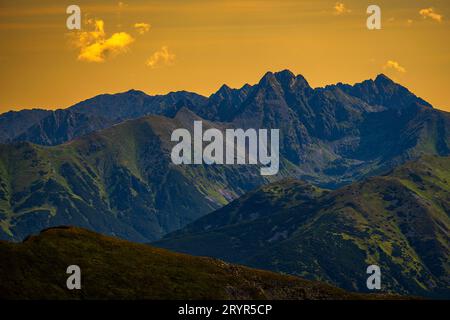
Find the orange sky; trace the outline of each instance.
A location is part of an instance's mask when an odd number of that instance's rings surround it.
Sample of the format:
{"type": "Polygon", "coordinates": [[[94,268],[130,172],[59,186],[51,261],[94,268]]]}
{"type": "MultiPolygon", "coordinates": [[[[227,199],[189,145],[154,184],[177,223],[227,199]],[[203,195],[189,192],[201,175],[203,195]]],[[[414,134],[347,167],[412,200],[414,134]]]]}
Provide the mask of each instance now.
{"type": "Polygon", "coordinates": [[[131,0],[118,1],[12,0],[0,0],[0,112],[25,108],[63,108],[98,94],[122,92],[132,88],[155,94],[179,90],[187,90],[209,95],[225,83],[233,87],[240,87],[245,83],[255,83],[267,71],[287,69],[305,76],[312,86],[321,86],[338,82],[353,83],[384,73],[405,86],[438,108],[450,111],[450,1],[379,0],[370,2],[379,5],[382,11],[382,31],[369,31],[366,27],[366,9],[369,2],[357,0],[328,1],[324,0],[227,0],[161,0],[157,1],[131,0]],[[82,32],[70,31],[66,28],[66,7],[71,4],[79,5],[82,12],[82,32]]]}

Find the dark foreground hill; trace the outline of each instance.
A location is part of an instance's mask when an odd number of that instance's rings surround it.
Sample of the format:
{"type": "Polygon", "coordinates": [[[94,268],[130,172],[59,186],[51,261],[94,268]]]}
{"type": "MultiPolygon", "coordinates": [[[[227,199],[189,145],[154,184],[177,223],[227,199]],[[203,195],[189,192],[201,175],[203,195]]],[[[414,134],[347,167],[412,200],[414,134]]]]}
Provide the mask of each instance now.
{"type": "Polygon", "coordinates": [[[294,179],[283,180],[263,187],[196,221],[180,231],[170,234],[154,245],[177,251],[196,255],[209,256],[254,267],[292,274],[328,282],[348,290],[365,291],[366,266],[373,264],[380,266],[382,274],[382,290],[398,293],[450,298],[450,158],[427,156],[399,167],[387,175],[370,178],[333,191],[326,191],[294,179]]]}
{"type": "Polygon", "coordinates": [[[0,299],[362,299],[383,298],[383,296],[353,294],[325,284],[305,280],[295,277],[233,265],[215,259],[194,257],[100,235],[83,229],[68,227],[60,227],[45,230],[41,234],[27,238],[23,243],[0,242],[0,299]],[[66,285],[67,276],[66,268],[74,263],[81,268],[82,290],[67,290],[66,285]]]}

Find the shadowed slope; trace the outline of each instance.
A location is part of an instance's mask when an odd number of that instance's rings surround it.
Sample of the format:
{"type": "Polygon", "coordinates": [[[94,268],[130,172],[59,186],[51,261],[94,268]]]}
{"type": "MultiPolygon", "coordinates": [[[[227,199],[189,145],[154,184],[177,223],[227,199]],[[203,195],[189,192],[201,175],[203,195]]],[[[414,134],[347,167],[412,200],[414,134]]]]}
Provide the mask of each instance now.
{"type": "Polygon", "coordinates": [[[450,158],[424,157],[417,161],[407,163],[384,176],[374,177],[330,192],[317,190],[301,181],[284,180],[263,187],[200,219],[180,230],[168,235],[155,245],[173,250],[197,255],[210,256],[255,267],[288,273],[328,282],[350,290],[365,291],[366,267],[371,264],[380,265],[383,277],[383,290],[400,293],[446,297],[450,297],[450,245],[449,241],[450,225],[450,158]]]}
{"type": "Polygon", "coordinates": [[[187,299],[191,300],[200,299],[364,299],[383,298],[383,296],[363,295],[353,294],[325,284],[303,280],[299,278],[233,265],[215,259],[194,257],[99,235],[79,228],[60,227],[46,230],[37,236],[32,236],[19,244],[0,242],[0,299],[187,299]],[[66,288],[67,266],[77,264],[81,269],[82,289],[70,291],[66,288]]]}

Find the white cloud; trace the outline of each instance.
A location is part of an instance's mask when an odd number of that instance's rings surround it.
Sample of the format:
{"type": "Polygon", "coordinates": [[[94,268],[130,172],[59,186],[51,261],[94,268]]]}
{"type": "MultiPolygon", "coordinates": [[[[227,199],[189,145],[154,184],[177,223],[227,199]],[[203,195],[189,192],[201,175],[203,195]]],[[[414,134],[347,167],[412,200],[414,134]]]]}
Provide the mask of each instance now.
{"type": "Polygon", "coordinates": [[[419,14],[425,19],[429,18],[431,19],[438,22],[442,22],[443,18],[444,17],[436,12],[435,12],[433,8],[427,8],[419,10],[419,14]]]}
{"type": "Polygon", "coordinates": [[[337,15],[345,14],[346,13],[350,13],[351,11],[350,9],[346,8],[346,6],[341,2],[337,2],[334,7],[335,13],[337,15]]]}
{"type": "Polygon", "coordinates": [[[150,30],[151,26],[150,24],[146,23],[136,23],[135,22],[134,27],[138,32],[140,35],[144,34],[150,30]]]}
{"type": "Polygon", "coordinates": [[[173,65],[175,61],[176,55],[169,51],[168,47],[164,45],[161,49],[153,53],[147,61],[146,60],[146,65],[150,67],[151,68],[155,68],[159,67],[163,65],[173,65]]]}
{"type": "Polygon", "coordinates": [[[406,71],[407,70],[396,61],[392,60],[388,60],[384,66],[382,67],[385,69],[392,69],[397,71],[401,73],[405,73],[406,71]]]}
{"type": "Polygon", "coordinates": [[[126,32],[119,32],[113,34],[108,38],[104,30],[104,20],[88,20],[87,24],[95,27],[93,31],[82,31],[74,33],[74,44],[80,51],[78,56],[78,60],[92,62],[103,62],[108,58],[127,51],[130,44],[134,42],[134,38],[126,32]]]}

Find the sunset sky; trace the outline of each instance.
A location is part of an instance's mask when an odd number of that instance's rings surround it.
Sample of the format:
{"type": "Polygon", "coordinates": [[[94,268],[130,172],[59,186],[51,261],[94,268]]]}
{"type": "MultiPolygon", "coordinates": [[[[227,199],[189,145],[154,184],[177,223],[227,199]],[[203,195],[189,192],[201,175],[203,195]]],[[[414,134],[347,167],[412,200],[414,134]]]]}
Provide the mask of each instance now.
{"type": "Polygon", "coordinates": [[[266,71],[290,70],[305,77],[313,87],[340,82],[354,84],[383,72],[438,108],[450,111],[450,1],[377,0],[373,1],[347,0],[338,1],[318,0],[251,0],[247,1],[203,0],[126,0],[122,1],[42,0],[38,1],[0,0],[0,112],[30,108],[64,108],[98,94],[123,92],[133,88],[152,94],[163,94],[171,91],[186,90],[209,96],[224,83],[232,87],[240,87],[246,83],[256,83],[266,71]],[[71,4],[79,5],[82,15],[82,31],[68,30],[66,26],[66,8],[71,4]],[[382,15],[382,30],[369,31],[366,26],[368,4],[379,4],[382,15]]]}

